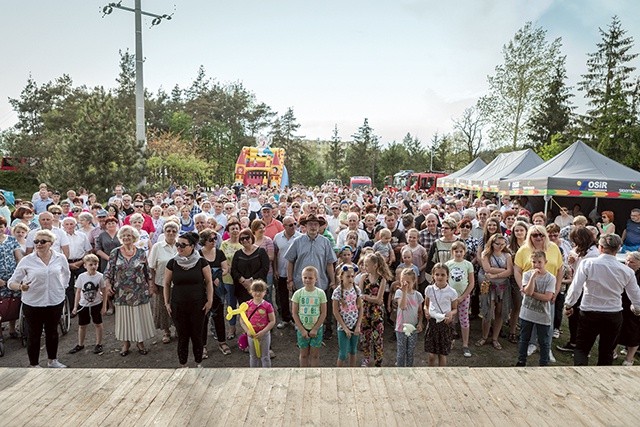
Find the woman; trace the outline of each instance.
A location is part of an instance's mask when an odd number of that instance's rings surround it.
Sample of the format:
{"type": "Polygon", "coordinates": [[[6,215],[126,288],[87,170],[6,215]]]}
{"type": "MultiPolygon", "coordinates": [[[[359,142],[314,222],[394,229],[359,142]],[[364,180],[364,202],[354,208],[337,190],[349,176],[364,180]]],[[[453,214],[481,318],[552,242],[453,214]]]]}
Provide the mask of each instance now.
{"type": "Polygon", "coordinates": [[[3,193],[0,190],[0,217],[6,218],[5,219],[7,224],[10,224],[11,220],[11,213],[9,208],[6,204],[6,199],[3,193]]]}
{"type": "Polygon", "coordinates": [[[471,220],[467,218],[463,218],[458,225],[459,233],[459,239],[465,243],[467,250],[465,258],[470,261],[475,265],[477,262],[477,258],[476,258],[478,247],[480,243],[478,239],[474,238],[471,233],[473,226],[471,220]]]}
{"type": "Polygon", "coordinates": [[[243,229],[239,235],[239,242],[243,247],[234,254],[231,269],[231,275],[234,281],[236,296],[238,302],[245,302],[252,298],[250,292],[250,287],[253,279],[259,279],[266,282],[270,264],[268,255],[266,251],[255,244],[255,238],[250,229],[243,229]]]}
{"type": "Polygon", "coordinates": [[[500,221],[495,218],[490,217],[486,220],[483,232],[483,236],[478,246],[477,251],[477,261],[478,265],[482,266],[482,253],[485,249],[485,243],[495,234],[501,234],[501,228],[500,221]]]}
{"type": "Polygon", "coordinates": [[[601,213],[602,221],[597,223],[597,227],[599,231],[601,236],[609,234],[615,234],[616,230],[614,222],[614,213],[611,211],[604,211],[601,213]]]}
{"type": "Polygon", "coordinates": [[[78,220],[79,230],[86,234],[88,236],[94,228],[93,222],[94,218],[92,214],[88,212],[83,212],[78,216],[78,220]]]}
{"type": "Polygon", "coordinates": [[[116,224],[120,225],[120,210],[116,204],[109,204],[106,209],[108,213],[108,215],[118,219],[118,223],[116,224]]]}
{"type": "Polygon", "coordinates": [[[165,222],[161,217],[162,212],[162,208],[156,205],[152,207],[150,211],[151,213],[151,217],[154,227],[156,231],[153,235],[151,241],[151,245],[155,244],[158,240],[158,237],[161,233],[157,230],[162,230],[165,222]]]}
{"type": "MultiPolygon", "coordinates": [[[[150,304],[150,296],[155,293],[156,287],[150,277],[147,259],[144,250],[137,248],[135,244],[139,237],[138,231],[133,226],[125,225],[118,232],[118,239],[122,242],[121,246],[111,250],[107,267],[104,274],[106,295],[113,295],[113,301],[116,306],[115,315],[115,335],[117,339],[123,342],[120,355],[124,357],[129,354],[131,341],[136,341],[139,354],[144,355],[148,354],[144,344],[145,340],[156,336],[150,304]]],[[[104,299],[104,310],[107,306],[107,299],[104,299]]]]}
{"type": "Polygon", "coordinates": [[[231,351],[225,339],[224,305],[222,298],[224,295],[224,284],[222,279],[229,271],[229,266],[225,255],[223,251],[216,248],[218,237],[217,233],[212,229],[207,228],[199,234],[201,248],[200,254],[207,262],[211,270],[212,280],[214,286],[213,303],[210,313],[205,319],[203,329],[203,358],[208,358],[207,350],[208,318],[211,317],[215,331],[219,349],[224,355],[230,355],[231,351]]]}
{"type": "Polygon", "coordinates": [[[130,225],[134,227],[137,231],[139,235],[139,238],[136,243],[136,247],[140,249],[144,250],[146,256],[149,252],[150,248],[150,240],[148,232],[142,229],[144,222],[144,217],[139,213],[135,213],[130,216],[130,225]]]}
{"type": "Polygon", "coordinates": [[[451,247],[455,241],[459,240],[455,235],[457,228],[457,222],[451,218],[446,218],[442,221],[441,230],[442,236],[434,242],[431,246],[428,256],[426,271],[430,272],[436,263],[445,263],[452,258],[451,247]]]}
{"type": "MultiPolygon", "coordinates": [[[[514,259],[514,273],[515,279],[520,289],[523,289],[522,277],[524,272],[532,269],[531,254],[535,251],[544,251],[547,259],[546,270],[556,278],[556,285],[552,302],[551,312],[554,313],[555,309],[554,303],[562,284],[563,268],[563,258],[559,248],[556,244],[550,241],[545,227],[540,225],[533,225],[529,228],[525,244],[518,251],[514,259]]],[[[538,336],[533,332],[530,342],[528,352],[532,354],[536,348],[535,343],[538,336]]],[[[553,339],[553,325],[550,325],[549,340],[553,339]]],[[[549,361],[556,362],[550,350],[549,361]]]]}
{"type": "Polygon", "coordinates": [[[195,227],[195,224],[191,216],[191,209],[185,205],[180,210],[181,233],[185,233],[187,232],[194,231],[195,227]]]}
{"type": "Polygon", "coordinates": [[[513,273],[513,263],[511,255],[508,250],[506,237],[499,233],[495,233],[489,239],[482,254],[482,275],[478,275],[482,281],[488,280],[491,284],[487,292],[481,292],[480,300],[482,317],[482,337],[475,345],[483,346],[488,340],[490,327],[492,330],[492,345],[497,350],[503,349],[498,340],[503,322],[503,316],[508,312],[508,306],[510,298],[510,290],[509,279],[513,273]]]}
{"type": "Polygon", "coordinates": [[[38,228],[38,224],[34,220],[34,210],[27,206],[19,206],[14,212],[14,218],[15,218],[11,224],[12,227],[18,223],[22,223],[26,225],[31,230],[38,228]]]}
{"type": "Polygon", "coordinates": [[[100,259],[100,265],[99,270],[104,273],[112,250],[120,246],[121,243],[118,237],[118,225],[119,221],[117,217],[110,216],[105,219],[105,229],[95,240],[95,246],[96,254],[100,259]]]}
{"type": "Polygon", "coordinates": [[[18,243],[23,253],[26,253],[26,237],[30,230],[26,225],[22,223],[17,223],[12,229],[12,234],[18,243]]]}
{"type": "Polygon", "coordinates": [[[53,217],[52,223],[52,227],[58,228],[62,228],[62,221],[64,218],[62,215],[62,208],[58,205],[49,205],[47,209],[47,210],[53,217]]]}
{"type": "MultiPolygon", "coordinates": [[[[522,300],[522,293],[514,276],[510,276],[510,286],[511,306],[509,318],[509,330],[508,341],[517,345],[519,338],[517,332],[517,326],[519,322],[519,316],[522,300]]],[[[529,224],[523,221],[517,221],[512,225],[509,241],[509,250],[513,258],[517,252],[525,243],[529,224]]]]}
{"type": "Polygon", "coordinates": [[[167,262],[164,275],[164,291],[165,306],[174,321],[178,337],[177,353],[181,367],[187,368],[189,342],[192,343],[194,357],[196,364],[200,366],[203,354],[203,343],[202,336],[205,325],[205,319],[212,306],[213,300],[213,290],[211,270],[207,262],[195,249],[199,236],[193,232],[186,232],[177,239],[177,255],[167,262]]]}
{"type": "MultiPolygon", "coordinates": [[[[8,298],[19,297],[21,293],[9,290],[7,286],[9,280],[16,268],[17,264],[23,257],[23,253],[19,244],[15,238],[6,234],[7,228],[7,221],[4,216],[0,216],[0,298],[8,298]]],[[[16,322],[14,319],[9,322],[9,335],[12,339],[18,337],[15,326],[16,322]]]]}
{"type": "MultiPolygon", "coordinates": [[[[239,234],[241,229],[239,220],[235,218],[229,218],[226,228],[226,233],[228,233],[228,239],[223,241],[221,244],[220,249],[225,255],[226,259],[231,263],[227,274],[223,275],[223,280],[227,302],[227,305],[235,309],[237,305],[237,300],[235,290],[234,281],[230,273],[230,270],[233,265],[233,258],[236,252],[242,248],[242,246],[239,241],[239,234]]],[[[227,336],[227,340],[231,340],[235,338],[236,326],[236,316],[233,316],[229,323],[230,327],[227,336]]]]}
{"type": "MultiPolygon", "coordinates": [[[[292,211],[291,216],[293,216],[296,222],[299,223],[300,216],[302,215],[300,203],[296,202],[293,202],[291,206],[292,211]]],[[[345,215],[345,222],[346,220],[346,213],[345,215]]],[[[341,217],[342,215],[342,211],[340,215],[341,217]]],[[[342,207],[344,205],[341,205],[341,209],[342,207]]]]}
{"type": "Polygon", "coordinates": [[[516,220],[516,218],[517,212],[513,210],[510,209],[505,211],[502,214],[502,220],[504,224],[504,228],[503,233],[504,234],[508,237],[510,237],[512,228],[516,220]]]}
{"type": "Polygon", "coordinates": [[[255,245],[262,248],[266,251],[269,258],[269,271],[267,275],[267,280],[268,290],[265,299],[271,303],[271,295],[273,280],[273,271],[272,267],[275,256],[274,244],[272,239],[264,234],[265,228],[265,223],[260,219],[254,219],[251,224],[251,230],[255,237],[255,245]]]}
{"type": "Polygon", "coordinates": [[[9,281],[9,291],[22,291],[22,308],[27,324],[28,331],[27,340],[27,349],[30,367],[40,367],[39,359],[41,336],[43,328],[45,332],[45,342],[48,359],[48,368],[65,368],[66,366],[57,360],[58,338],[58,327],[63,307],[65,296],[65,291],[70,279],[70,272],[66,256],[51,249],[56,237],[50,230],[38,230],[34,237],[34,252],[21,259],[9,281]]]}
{"type": "MultiPolygon", "coordinates": [[[[625,290],[622,295],[623,318],[623,322],[618,341],[618,344],[628,347],[625,359],[622,363],[623,366],[632,366],[634,363],[634,358],[640,344],[640,317],[636,316],[630,309],[631,303],[625,290]]],[[[636,281],[640,280],[640,252],[634,251],[626,254],[626,265],[635,271],[636,281]]]]}
{"type": "Polygon", "coordinates": [[[149,265],[152,281],[160,288],[156,294],[155,303],[153,308],[154,324],[157,329],[161,329],[163,332],[162,342],[166,344],[171,343],[171,333],[170,329],[171,323],[171,318],[165,306],[164,292],[162,287],[164,284],[164,275],[167,262],[177,254],[176,241],[179,230],[179,226],[173,222],[168,222],[162,227],[164,239],[152,246],[149,258],[149,265]]]}

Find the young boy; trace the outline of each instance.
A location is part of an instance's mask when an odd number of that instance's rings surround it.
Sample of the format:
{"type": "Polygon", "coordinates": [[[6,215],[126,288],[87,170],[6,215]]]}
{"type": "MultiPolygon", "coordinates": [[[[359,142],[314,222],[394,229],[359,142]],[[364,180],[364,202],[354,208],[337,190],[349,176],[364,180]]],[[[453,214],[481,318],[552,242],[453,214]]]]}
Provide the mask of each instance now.
{"type": "Polygon", "coordinates": [[[312,266],[307,266],[302,271],[302,279],[304,287],[296,291],[291,298],[292,304],[292,313],[296,326],[297,343],[300,350],[299,361],[300,367],[319,366],[319,352],[323,339],[323,323],[326,317],[327,311],[327,300],[325,292],[315,286],[317,281],[318,273],[317,269],[312,266]]]}
{"type": "Polygon", "coordinates": [[[525,272],[522,279],[524,296],[520,313],[521,328],[518,360],[515,366],[526,366],[527,356],[527,350],[533,328],[536,328],[540,350],[540,366],[547,366],[549,362],[549,352],[550,348],[549,333],[551,323],[553,319],[551,311],[551,301],[555,288],[556,278],[545,269],[546,263],[546,254],[542,251],[534,251],[531,256],[532,265],[533,269],[525,272]]]}
{"type": "Polygon", "coordinates": [[[446,264],[450,271],[449,280],[449,285],[458,293],[458,318],[461,328],[462,344],[463,357],[472,357],[468,344],[470,328],[469,319],[469,313],[470,295],[475,286],[474,271],[473,264],[465,258],[467,248],[464,242],[458,241],[453,243],[452,248],[452,259],[446,262],[446,264]]]}
{"type": "Polygon", "coordinates": [[[382,228],[379,233],[379,240],[374,243],[373,248],[374,252],[379,252],[382,256],[387,264],[390,266],[394,264],[396,260],[393,248],[391,244],[392,236],[391,231],[386,228],[382,228]]]}
{"type": "Polygon", "coordinates": [[[98,272],[99,258],[93,254],[88,254],[83,259],[85,267],[87,271],[79,275],[75,284],[76,292],[74,306],[72,313],[78,316],[79,329],[78,332],[78,344],[68,353],[73,354],[84,349],[84,343],[86,335],[87,326],[92,320],[95,326],[96,336],[96,344],[93,351],[94,354],[101,354],[103,351],[102,341],[103,335],[102,307],[103,297],[102,293],[105,287],[102,273],[98,272]]]}

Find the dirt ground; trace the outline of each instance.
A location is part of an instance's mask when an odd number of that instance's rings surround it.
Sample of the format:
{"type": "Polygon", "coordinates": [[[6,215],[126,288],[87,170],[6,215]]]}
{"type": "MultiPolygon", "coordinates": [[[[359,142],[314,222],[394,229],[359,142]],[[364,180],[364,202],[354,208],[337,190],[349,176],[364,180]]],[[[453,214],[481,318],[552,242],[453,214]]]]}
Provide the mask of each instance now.
{"type": "MultiPolygon", "coordinates": [[[[161,340],[162,335],[159,330],[154,339],[145,343],[149,353],[143,356],[133,350],[126,358],[119,355],[121,345],[114,337],[114,316],[104,316],[104,352],[98,356],[92,353],[95,341],[94,329],[90,326],[85,344],[85,349],[75,354],[67,354],[77,343],[77,319],[72,319],[71,331],[66,335],[60,337],[58,357],[61,362],[73,368],[178,368],[175,337],[170,344],[163,344],[161,340]]],[[[517,356],[517,345],[509,343],[505,338],[499,339],[504,349],[495,351],[489,343],[482,347],[477,347],[472,344],[480,337],[480,319],[471,321],[471,343],[470,348],[473,354],[472,358],[463,358],[461,351],[461,340],[456,340],[448,360],[448,366],[495,367],[514,366],[517,356]]],[[[290,326],[282,330],[274,329],[272,333],[272,348],[277,356],[272,361],[273,367],[298,367],[298,350],[295,343],[294,328],[290,326]]],[[[233,354],[225,356],[218,349],[217,343],[210,334],[208,340],[209,358],[203,361],[203,367],[249,367],[249,356],[238,349],[236,340],[229,342],[233,354]]],[[[26,351],[21,344],[21,340],[8,338],[8,324],[4,322],[5,356],[0,359],[0,367],[28,367],[26,351]]],[[[320,354],[320,366],[329,367],[335,366],[338,351],[337,346],[337,339],[335,335],[330,340],[326,340],[320,354]]],[[[392,338],[393,330],[390,325],[385,325],[384,357],[383,366],[395,366],[396,345],[392,338]]],[[[424,332],[419,338],[415,354],[414,366],[427,366],[427,355],[424,350],[424,332]]],[[[572,365],[572,358],[570,354],[553,351],[557,361],[556,366],[572,365]]],[[[46,352],[42,338],[41,365],[46,367],[46,352]]],[[[560,343],[565,343],[568,332],[564,331],[559,340],[554,340],[553,347],[560,343]]],[[[529,358],[529,365],[537,365],[539,355],[535,354],[529,358]]],[[[195,362],[190,356],[189,366],[195,366],[195,362]]]]}

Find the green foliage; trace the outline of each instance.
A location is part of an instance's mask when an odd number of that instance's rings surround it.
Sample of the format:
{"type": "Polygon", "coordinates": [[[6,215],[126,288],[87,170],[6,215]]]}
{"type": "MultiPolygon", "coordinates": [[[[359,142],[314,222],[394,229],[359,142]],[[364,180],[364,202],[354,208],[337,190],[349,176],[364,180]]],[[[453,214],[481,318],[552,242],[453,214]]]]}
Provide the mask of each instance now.
{"type": "Polygon", "coordinates": [[[327,172],[329,177],[334,178],[341,179],[346,183],[347,177],[344,172],[345,160],[345,145],[341,140],[338,129],[337,124],[335,124],[331,140],[329,142],[329,147],[325,155],[325,162],[327,166],[327,172]]]}
{"type": "Polygon", "coordinates": [[[559,154],[571,145],[562,134],[559,133],[552,135],[549,142],[545,144],[539,146],[536,151],[539,156],[545,161],[549,160],[559,154]]]}

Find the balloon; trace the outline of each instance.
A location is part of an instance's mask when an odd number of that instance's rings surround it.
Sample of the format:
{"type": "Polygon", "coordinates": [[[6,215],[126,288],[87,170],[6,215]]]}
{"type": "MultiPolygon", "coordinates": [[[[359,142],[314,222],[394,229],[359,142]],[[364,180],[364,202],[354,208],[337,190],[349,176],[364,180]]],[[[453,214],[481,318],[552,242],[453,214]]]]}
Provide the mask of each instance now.
{"type": "Polygon", "coordinates": [[[256,333],[245,312],[249,309],[247,302],[244,302],[235,310],[228,306],[227,311],[226,319],[231,320],[234,315],[239,315],[247,327],[249,331],[251,336],[254,336],[253,340],[256,353],[256,355],[259,359],[261,356],[261,351],[259,341],[255,336],[256,333]]]}

